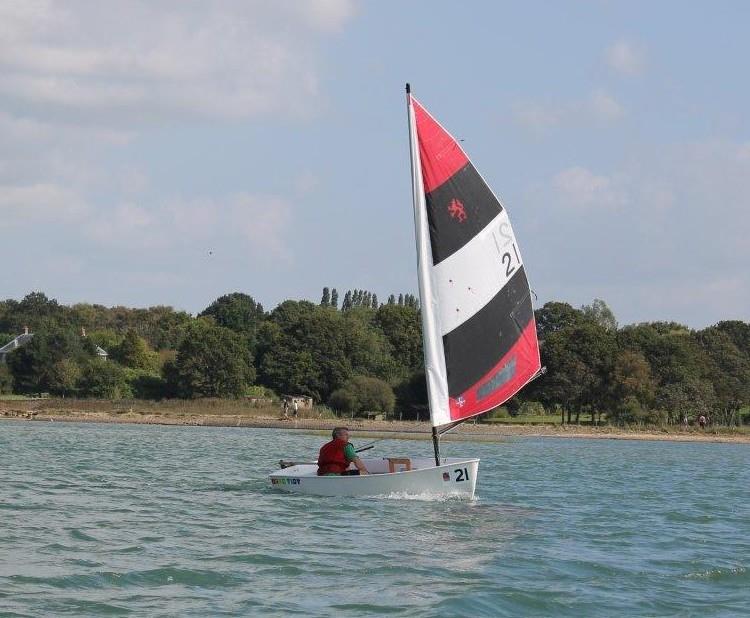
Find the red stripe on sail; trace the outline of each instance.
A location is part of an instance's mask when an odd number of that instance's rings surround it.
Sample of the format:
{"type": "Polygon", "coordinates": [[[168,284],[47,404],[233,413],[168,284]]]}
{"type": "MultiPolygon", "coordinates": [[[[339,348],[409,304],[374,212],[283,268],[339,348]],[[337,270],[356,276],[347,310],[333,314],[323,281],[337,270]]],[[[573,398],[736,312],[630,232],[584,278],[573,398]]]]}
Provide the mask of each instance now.
{"type": "Polygon", "coordinates": [[[522,332],[518,340],[509,351],[498,363],[470,388],[459,397],[449,399],[449,408],[452,421],[460,420],[486,412],[502,404],[518,392],[538,371],[541,367],[535,321],[532,319],[522,332]],[[514,370],[509,379],[490,394],[479,399],[481,390],[488,388],[488,384],[500,371],[514,363],[514,370]]]}
{"type": "Polygon", "coordinates": [[[468,162],[468,158],[452,136],[444,130],[436,120],[412,97],[412,103],[414,108],[424,187],[425,192],[429,193],[441,185],[452,176],[468,162]]]}

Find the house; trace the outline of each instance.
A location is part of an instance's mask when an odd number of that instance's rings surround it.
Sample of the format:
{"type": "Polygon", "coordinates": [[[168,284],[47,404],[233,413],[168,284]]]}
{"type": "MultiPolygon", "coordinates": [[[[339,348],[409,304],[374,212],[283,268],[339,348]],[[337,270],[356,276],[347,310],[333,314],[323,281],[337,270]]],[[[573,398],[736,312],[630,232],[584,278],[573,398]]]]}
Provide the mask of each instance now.
{"type": "MultiPolygon", "coordinates": [[[[34,335],[35,334],[29,332],[28,326],[24,326],[24,332],[0,348],[0,363],[5,363],[7,355],[18,348],[23,346],[30,342],[34,335]]],[[[108,352],[96,344],[95,350],[98,357],[107,360],[108,356],[108,352]]],[[[86,338],[86,333],[84,328],[81,328],[81,336],[86,338]]]]}
{"type": "Polygon", "coordinates": [[[9,342],[0,348],[0,363],[5,363],[7,354],[28,343],[33,338],[33,334],[29,333],[28,327],[26,326],[23,333],[19,335],[9,342]]]}
{"type": "Polygon", "coordinates": [[[313,398],[309,396],[299,395],[284,395],[281,399],[287,401],[290,407],[294,406],[295,402],[297,403],[299,409],[313,409],[313,398]]]}

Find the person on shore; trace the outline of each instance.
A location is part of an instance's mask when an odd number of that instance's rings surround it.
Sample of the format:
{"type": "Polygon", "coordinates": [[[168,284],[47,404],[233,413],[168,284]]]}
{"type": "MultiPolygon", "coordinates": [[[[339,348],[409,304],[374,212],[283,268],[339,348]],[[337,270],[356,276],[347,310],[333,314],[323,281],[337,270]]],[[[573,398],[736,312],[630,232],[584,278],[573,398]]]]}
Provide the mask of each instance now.
{"type": "Polygon", "coordinates": [[[318,459],[318,476],[335,475],[363,475],[368,474],[366,467],[357,455],[353,445],[349,443],[349,430],[345,427],[336,427],[332,433],[332,440],[321,447],[318,459]],[[347,470],[352,462],[357,470],[347,470]]]}
{"type": "Polygon", "coordinates": [[[293,405],[293,415],[295,419],[298,417],[298,401],[296,400],[294,400],[293,405]]]}
{"type": "Polygon", "coordinates": [[[288,417],[288,408],[289,406],[288,401],[289,400],[285,399],[283,401],[283,417],[286,418],[288,417]]]}
{"type": "Polygon", "coordinates": [[[701,414],[698,419],[698,424],[701,429],[705,429],[706,425],[706,416],[702,414],[701,414]]]}

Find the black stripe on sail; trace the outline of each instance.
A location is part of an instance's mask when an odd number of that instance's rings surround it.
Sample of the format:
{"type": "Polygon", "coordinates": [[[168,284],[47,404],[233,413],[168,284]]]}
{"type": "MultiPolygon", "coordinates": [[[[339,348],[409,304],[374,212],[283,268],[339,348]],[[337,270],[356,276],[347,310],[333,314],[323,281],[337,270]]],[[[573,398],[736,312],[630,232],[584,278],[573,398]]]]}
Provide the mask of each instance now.
{"type": "Polygon", "coordinates": [[[522,266],[491,301],[465,322],[443,337],[449,395],[456,398],[473,386],[504,357],[518,340],[523,330],[533,317],[533,313],[528,283],[522,266]]]}
{"type": "Polygon", "coordinates": [[[437,264],[459,250],[483,229],[502,211],[502,207],[471,163],[469,162],[446,181],[426,196],[426,201],[433,261],[437,264]]]}

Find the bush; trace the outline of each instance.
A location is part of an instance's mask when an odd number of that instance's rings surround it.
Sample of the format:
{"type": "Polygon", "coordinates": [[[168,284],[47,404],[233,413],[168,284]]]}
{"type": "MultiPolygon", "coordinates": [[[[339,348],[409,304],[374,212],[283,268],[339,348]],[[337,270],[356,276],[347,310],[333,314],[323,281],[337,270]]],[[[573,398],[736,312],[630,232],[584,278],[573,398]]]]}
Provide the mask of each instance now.
{"type": "Polygon", "coordinates": [[[133,398],[132,389],[127,379],[126,371],[116,363],[97,358],[91,360],[84,365],[78,385],[80,394],[85,397],[93,397],[103,399],[112,399],[133,398]]]}
{"type": "Polygon", "coordinates": [[[138,399],[148,399],[157,400],[167,397],[166,381],[159,374],[149,371],[125,368],[124,371],[126,380],[133,396],[138,399]]]}
{"type": "Polygon", "coordinates": [[[351,379],[340,389],[334,391],[329,399],[329,403],[333,409],[345,413],[380,412],[387,414],[392,414],[395,404],[395,396],[392,388],[385,382],[377,378],[362,376],[356,376],[351,379]]]}
{"type": "Polygon", "coordinates": [[[488,419],[504,419],[511,418],[508,409],[504,406],[498,406],[498,407],[489,412],[486,417],[488,419]]]}
{"type": "Polygon", "coordinates": [[[544,407],[540,402],[532,401],[525,401],[520,406],[518,414],[526,416],[543,416],[547,413],[544,407]]]}
{"type": "Polygon", "coordinates": [[[336,411],[347,414],[356,413],[362,409],[357,394],[355,393],[347,387],[343,387],[333,392],[329,399],[329,405],[336,411]]]}

